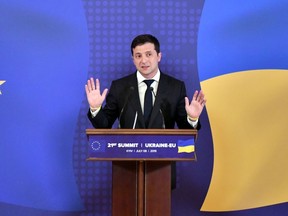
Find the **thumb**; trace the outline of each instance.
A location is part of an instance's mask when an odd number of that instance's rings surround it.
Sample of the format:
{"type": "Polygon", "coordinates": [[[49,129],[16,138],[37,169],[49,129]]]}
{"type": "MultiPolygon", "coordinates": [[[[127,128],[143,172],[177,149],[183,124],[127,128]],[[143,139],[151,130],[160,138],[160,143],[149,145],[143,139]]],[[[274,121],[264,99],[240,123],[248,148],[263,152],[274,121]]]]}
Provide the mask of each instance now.
{"type": "Polygon", "coordinates": [[[105,88],[102,94],[103,101],[105,99],[108,92],[108,91],[107,87],[106,90],[105,88]]]}
{"type": "Polygon", "coordinates": [[[185,97],[185,107],[189,106],[189,101],[188,97],[185,97]]]}

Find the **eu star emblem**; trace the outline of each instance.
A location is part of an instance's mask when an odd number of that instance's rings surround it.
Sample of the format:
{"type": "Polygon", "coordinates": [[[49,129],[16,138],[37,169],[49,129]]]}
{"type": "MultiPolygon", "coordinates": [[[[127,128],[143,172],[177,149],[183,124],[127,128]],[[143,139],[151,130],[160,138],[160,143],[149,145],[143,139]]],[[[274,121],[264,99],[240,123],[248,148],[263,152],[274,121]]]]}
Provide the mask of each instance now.
{"type": "MultiPolygon", "coordinates": [[[[0,81],[0,86],[6,82],[7,81],[1,80],[0,81]]],[[[0,88],[0,90],[0,96],[2,93],[0,88]]]]}

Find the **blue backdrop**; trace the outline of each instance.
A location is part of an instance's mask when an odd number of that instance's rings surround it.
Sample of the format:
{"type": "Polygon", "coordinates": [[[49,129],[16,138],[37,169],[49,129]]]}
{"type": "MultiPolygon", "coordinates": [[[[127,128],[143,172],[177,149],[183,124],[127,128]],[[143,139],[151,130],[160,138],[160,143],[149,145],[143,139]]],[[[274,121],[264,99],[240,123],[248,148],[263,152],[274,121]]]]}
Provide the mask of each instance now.
{"type": "MultiPolygon", "coordinates": [[[[90,77],[100,78],[102,89],[110,86],[111,81],[135,71],[131,58],[130,47],[131,40],[138,34],[147,33],[153,34],[160,40],[162,55],[160,66],[162,71],[185,81],[190,99],[195,89],[200,89],[200,83],[210,78],[243,69],[286,68],[287,46],[285,25],[287,5],[284,1],[255,1],[238,5],[223,1],[184,0],[178,1],[169,0],[121,1],[113,0],[107,1],[93,0],[55,1],[0,0],[0,130],[0,215],[83,216],[101,216],[110,215],[111,205],[111,164],[107,162],[87,162],[87,144],[85,129],[92,127],[88,121],[86,115],[88,108],[84,88],[86,80],[90,77]],[[222,25],[233,17],[238,20],[238,25],[222,25]],[[262,10],[274,14],[273,20],[261,15],[262,10]],[[258,50],[257,58],[246,53],[248,49],[258,50]],[[257,25],[261,26],[261,37],[254,30],[257,25]],[[240,32],[249,32],[235,42],[240,32]],[[266,49],[274,51],[272,56],[267,54],[266,49]],[[228,34],[218,34],[224,31],[228,34]]],[[[280,204],[250,209],[243,209],[236,211],[200,211],[208,191],[213,171],[214,152],[209,120],[206,109],[201,117],[202,127],[196,144],[197,162],[185,162],[177,163],[177,189],[172,192],[172,215],[176,216],[195,215],[199,216],[206,215],[242,216],[253,215],[266,216],[287,214],[287,204],[280,204]]]]}

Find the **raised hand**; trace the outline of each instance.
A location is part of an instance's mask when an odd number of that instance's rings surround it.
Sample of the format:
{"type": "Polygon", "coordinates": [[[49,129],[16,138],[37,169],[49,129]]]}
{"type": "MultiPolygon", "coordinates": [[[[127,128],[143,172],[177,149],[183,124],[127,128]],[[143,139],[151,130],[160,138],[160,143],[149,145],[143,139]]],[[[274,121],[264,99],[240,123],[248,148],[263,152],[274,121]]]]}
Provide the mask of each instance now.
{"type": "Polygon", "coordinates": [[[105,89],[104,90],[102,94],[101,95],[100,88],[100,82],[98,78],[97,80],[96,78],[95,83],[93,78],[90,78],[87,82],[86,86],[85,84],[85,89],[88,102],[89,103],[90,109],[96,109],[100,107],[101,107],[102,104],[106,97],[108,90],[107,88],[105,89]]]}
{"type": "Polygon", "coordinates": [[[198,119],[200,115],[201,114],[206,102],[205,96],[201,89],[201,91],[200,92],[196,90],[193,96],[191,103],[189,103],[189,101],[188,97],[185,97],[185,108],[188,116],[193,119],[198,119]]]}

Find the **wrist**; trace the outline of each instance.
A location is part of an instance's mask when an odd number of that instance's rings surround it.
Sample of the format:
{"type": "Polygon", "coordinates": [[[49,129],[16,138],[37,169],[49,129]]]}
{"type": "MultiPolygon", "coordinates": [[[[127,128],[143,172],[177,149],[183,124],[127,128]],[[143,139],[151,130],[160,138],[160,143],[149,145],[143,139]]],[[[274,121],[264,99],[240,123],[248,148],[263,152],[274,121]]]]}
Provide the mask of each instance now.
{"type": "Polygon", "coordinates": [[[188,119],[193,122],[195,122],[199,120],[199,117],[192,117],[188,115],[187,114],[188,119]]]}
{"type": "Polygon", "coordinates": [[[101,107],[102,106],[96,107],[91,107],[90,105],[90,109],[93,113],[94,112],[100,109],[101,107]]]}

